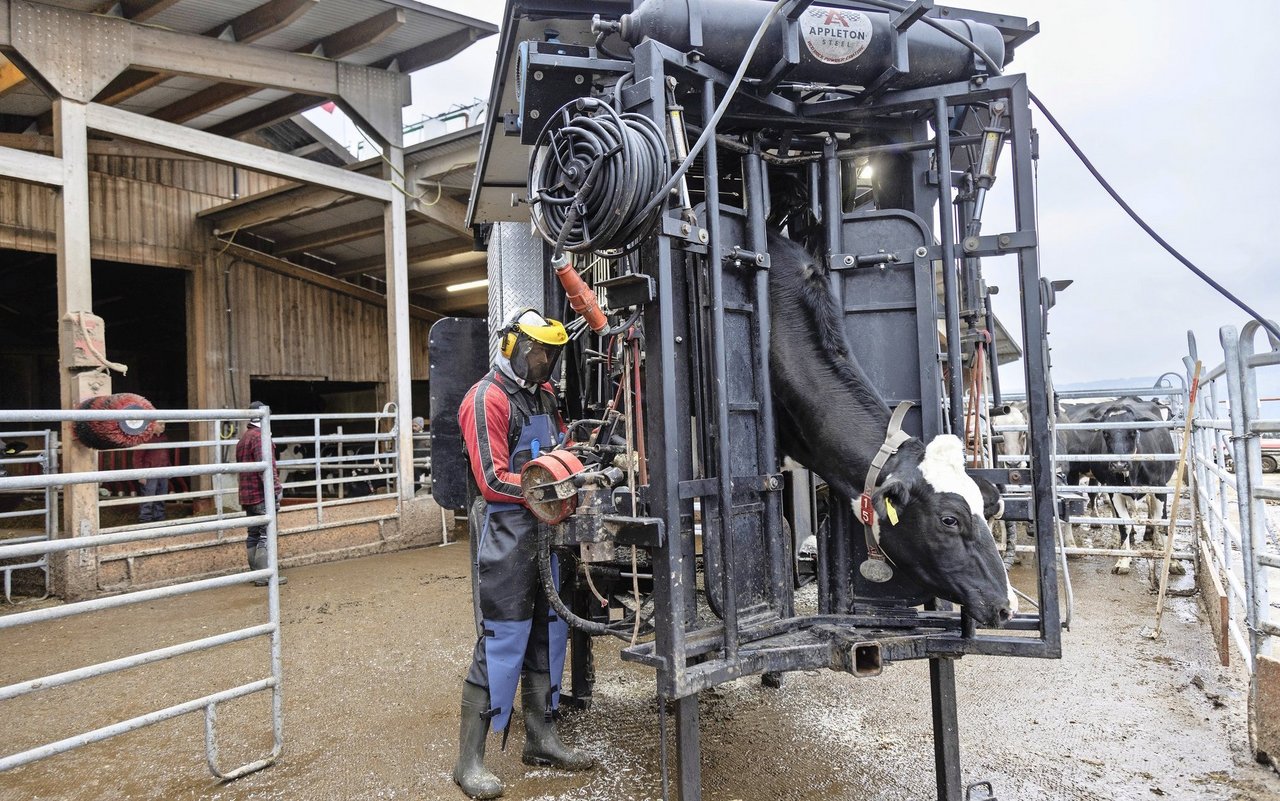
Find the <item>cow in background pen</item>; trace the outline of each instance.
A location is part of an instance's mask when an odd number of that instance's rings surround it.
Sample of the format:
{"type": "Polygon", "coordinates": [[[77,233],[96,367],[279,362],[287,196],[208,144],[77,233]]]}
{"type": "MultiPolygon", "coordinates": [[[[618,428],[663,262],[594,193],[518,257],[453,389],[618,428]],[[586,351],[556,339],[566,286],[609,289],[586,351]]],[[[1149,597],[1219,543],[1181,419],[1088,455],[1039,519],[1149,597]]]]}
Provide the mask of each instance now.
{"type": "MultiPolygon", "coordinates": [[[[1025,457],[1027,453],[1027,420],[1023,404],[1008,404],[1003,413],[991,415],[990,422],[993,432],[993,449],[996,456],[996,467],[1006,469],[1029,467],[1029,459],[1006,460],[999,457],[1025,457]],[[1009,427],[1017,430],[996,431],[996,427],[1009,427]]],[[[1016,550],[1019,537],[1019,529],[1026,530],[1026,523],[997,520],[993,526],[993,533],[1002,549],[1005,565],[1011,565],[1021,563],[1016,550]]]]}
{"type": "MultiPolygon", "coordinates": [[[[1170,460],[1152,461],[1131,459],[1139,455],[1173,455],[1176,451],[1172,433],[1166,428],[1120,428],[1103,429],[1101,433],[1106,453],[1116,455],[1116,461],[1095,463],[1094,476],[1105,485],[1139,487],[1163,487],[1168,485],[1176,470],[1176,463],[1170,460]]],[[[1158,403],[1131,398],[1124,398],[1098,407],[1094,417],[1100,422],[1115,423],[1152,423],[1166,420],[1158,403]]],[[[1146,498],[1146,518],[1156,522],[1163,519],[1167,503],[1166,495],[1136,491],[1111,493],[1110,497],[1118,518],[1128,521],[1133,518],[1130,505],[1146,498]]],[[[1144,540],[1148,524],[1120,523],[1119,527],[1121,548],[1129,550],[1144,540]]],[[[1165,545],[1161,523],[1151,523],[1152,545],[1158,549],[1165,545]]],[[[1118,573],[1128,573],[1131,567],[1131,557],[1119,558],[1112,571],[1118,573]]],[[[1179,562],[1171,562],[1171,572],[1181,573],[1185,570],[1179,562]]]]}

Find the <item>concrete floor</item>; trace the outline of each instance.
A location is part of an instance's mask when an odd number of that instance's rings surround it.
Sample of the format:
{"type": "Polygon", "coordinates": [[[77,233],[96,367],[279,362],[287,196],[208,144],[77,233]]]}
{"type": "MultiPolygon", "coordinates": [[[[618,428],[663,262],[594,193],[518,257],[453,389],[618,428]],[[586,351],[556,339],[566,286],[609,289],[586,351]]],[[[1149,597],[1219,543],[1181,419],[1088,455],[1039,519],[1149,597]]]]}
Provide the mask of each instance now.
{"type": "MultiPolygon", "coordinates": [[[[277,765],[232,783],[216,783],[204,765],[202,716],[190,715],[0,774],[0,800],[178,799],[462,799],[449,777],[455,752],[459,683],[468,663],[473,637],[465,543],[290,570],[282,595],[285,691],[285,750],[277,765]]],[[[1077,616],[1059,661],[967,657],[957,664],[965,781],[992,780],[998,799],[1177,799],[1181,801],[1273,801],[1280,798],[1280,776],[1252,762],[1247,751],[1242,676],[1218,666],[1194,599],[1174,598],[1159,643],[1139,635],[1155,614],[1144,564],[1127,577],[1110,575],[1111,559],[1072,561],[1077,616]]],[[[825,671],[790,675],[779,691],[745,679],[703,694],[701,701],[706,801],[899,800],[935,798],[926,663],[902,663],[870,680],[825,671]]],[[[567,775],[519,764],[522,735],[514,730],[506,754],[491,745],[491,765],[515,800],[662,798],[652,673],[617,660],[613,642],[599,643],[596,706],[565,721],[566,738],[598,756],[601,765],[590,774],[567,775]]],[[[243,586],[0,633],[0,685],[264,621],[266,591],[243,586]]],[[[0,752],[9,753],[267,675],[267,641],[259,639],[0,704],[0,752]]],[[[231,703],[220,714],[223,767],[254,759],[270,748],[268,695],[231,703]]],[[[1029,590],[1032,573],[1025,567],[1015,572],[1015,584],[1029,590]]]]}

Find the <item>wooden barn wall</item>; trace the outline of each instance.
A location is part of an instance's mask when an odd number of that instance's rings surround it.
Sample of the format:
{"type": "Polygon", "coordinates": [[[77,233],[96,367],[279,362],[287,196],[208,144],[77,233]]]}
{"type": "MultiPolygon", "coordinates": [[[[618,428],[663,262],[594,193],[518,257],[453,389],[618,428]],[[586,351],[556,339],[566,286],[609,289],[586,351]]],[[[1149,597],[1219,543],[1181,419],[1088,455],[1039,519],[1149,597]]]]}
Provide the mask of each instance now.
{"type": "MultiPolygon", "coordinates": [[[[385,307],[220,254],[207,226],[195,217],[202,210],[279,186],[279,179],[215,163],[111,143],[90,142],[91,255],[96,259],[190,270],[188,289],[189,401],[204,409],[247,402],[250,377],[296,378],[385,383],[387,379],[387,329],[385,307]]],[[[55,190],[0,178],[0,248],[55,253],[55,190]]],[[[428,321],[411,319],[412,379],[427,379],[428,321]]],[[[50,153],[52,143],[45,138],[0,135],[0,144],[50,153]]]]}
{"type": "MultiPolygon", "coordinates": [[[[233,346],[228,373],[236,378],[236,399],[247,397],[250,377],[386,383],[388,372],[388,339],[385,308],[334,291],[269,271],[242,260],[235,260],[228,274],[233,346]]],[[[427,379],[427,349],[429,322],[411,318],[412,379],[427,379]]]]}
{"type": "MultiPolygon", "coordinates": [[[[209,244],[208,235],[196,220],[195,213],[244,195],[260,192],[279,184],[278,179],[219,164],[184,158],[139,157],[109,153],[91,153],[89,174],[91,253],[93,258],[128,263],[187,268],[196,268],[209,244]]],[[[56,191],[50,188],[8,180],[0,180],[0,248],[50,253],[56,251],[55,217],[56,191]]]]}

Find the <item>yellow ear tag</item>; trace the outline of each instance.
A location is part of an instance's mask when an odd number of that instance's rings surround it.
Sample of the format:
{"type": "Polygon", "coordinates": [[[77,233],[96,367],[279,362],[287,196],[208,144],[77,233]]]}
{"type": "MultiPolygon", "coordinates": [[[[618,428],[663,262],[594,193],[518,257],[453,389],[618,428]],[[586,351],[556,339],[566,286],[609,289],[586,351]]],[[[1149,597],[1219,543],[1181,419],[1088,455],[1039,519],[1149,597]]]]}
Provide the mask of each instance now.
{"type": "Polygon", "coordinates": [[[898,525],[898,516],[896,510],[890,501],[886,498],[884,502],[888,519],[891,525],[898,525]]]}

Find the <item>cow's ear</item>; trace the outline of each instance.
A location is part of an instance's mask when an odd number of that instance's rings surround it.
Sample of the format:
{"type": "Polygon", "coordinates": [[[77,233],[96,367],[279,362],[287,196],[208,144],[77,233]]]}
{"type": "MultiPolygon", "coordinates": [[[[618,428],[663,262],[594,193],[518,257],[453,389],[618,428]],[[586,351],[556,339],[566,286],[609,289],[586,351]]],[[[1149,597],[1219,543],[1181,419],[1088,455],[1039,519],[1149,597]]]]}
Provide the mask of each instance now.
{"type": "Polygon", "coordinates": [[[898,516],[907,506],[911,499],[911,488],[905,481],[889,475],[875,491],[872,496],[872,501],[877,515],[880,519],[882,526],[886,524],[896,525],[898,516]]]}
{"type": "Polygon", "coordinates": [[[983,516],[988,520],[999,519],[1003,514],[1003,501],[1000,488],[992,482],[976,475],[973,479],[980,491],[983,503],[983,516]]]}

